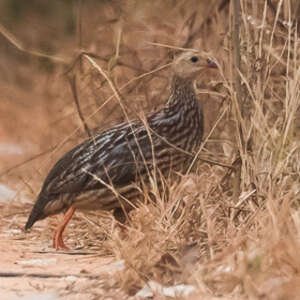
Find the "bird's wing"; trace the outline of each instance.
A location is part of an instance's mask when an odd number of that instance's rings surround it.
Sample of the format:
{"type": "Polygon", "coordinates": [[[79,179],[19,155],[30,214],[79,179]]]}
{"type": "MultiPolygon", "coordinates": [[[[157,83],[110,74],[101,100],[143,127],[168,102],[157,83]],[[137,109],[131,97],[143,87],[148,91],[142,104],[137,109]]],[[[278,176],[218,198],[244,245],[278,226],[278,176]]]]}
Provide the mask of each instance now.
{"type": "Polygon", "coordinates": [[[144,170],[144,162],[151,160],[151,145],[147,130],[141,123],[135,123],[119,125],[82,143],[64,155],[54,166],[46,179],[42,190],[48,194],[71,193],[83,192],[87,190],[98,189],[104,186],[103,181],[107,184],[113,183],[116,186],[122,186],[135,181],[136,175],[139,171],[139,167],[144,170]]]}

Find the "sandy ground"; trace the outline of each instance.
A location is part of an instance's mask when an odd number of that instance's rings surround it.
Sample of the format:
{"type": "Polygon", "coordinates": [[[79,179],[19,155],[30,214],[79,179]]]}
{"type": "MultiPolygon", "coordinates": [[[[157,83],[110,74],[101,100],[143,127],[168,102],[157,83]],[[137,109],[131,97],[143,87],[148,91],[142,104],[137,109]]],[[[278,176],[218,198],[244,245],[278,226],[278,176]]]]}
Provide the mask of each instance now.
{"type": "MultiPolygon", "coordinates": [[[[51,241],[38,237],[37,233],[43,236],[43,224],[32,233],[26,234],[20,229],[11,228],[8,218],[2,217],[2,222],[0,238],[0,264],[1,268],[0,273],[0,288],[1,300],[12,299],[35,299],[33,295],[44,295],[45,299],[94,299],[108,292],[105,285],[110,274],[116,271],[122,266],[122,262],[114,263],[111,257],[98,256],[97,252],[86,249],[72,250],[68,252],[60,251],[55,251],[51,246],[51,241]]],[[[22,224],[24,220],[24,216],[19,215],[19,217],[14,217],[14,223],[18,223],[22,224]]]]}

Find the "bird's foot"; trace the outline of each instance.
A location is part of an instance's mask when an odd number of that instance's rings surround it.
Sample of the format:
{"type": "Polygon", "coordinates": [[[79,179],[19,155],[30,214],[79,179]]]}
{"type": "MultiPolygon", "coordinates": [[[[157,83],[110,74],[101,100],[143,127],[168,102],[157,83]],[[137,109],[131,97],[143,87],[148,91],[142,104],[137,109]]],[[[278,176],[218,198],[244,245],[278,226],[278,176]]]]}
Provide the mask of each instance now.
{"type": "Polygon", "coordinates": [[[53,247],[57,250],[70,250],[64,243],[62,237],[63,236],[56,233],[53,239],[53,247]]]}

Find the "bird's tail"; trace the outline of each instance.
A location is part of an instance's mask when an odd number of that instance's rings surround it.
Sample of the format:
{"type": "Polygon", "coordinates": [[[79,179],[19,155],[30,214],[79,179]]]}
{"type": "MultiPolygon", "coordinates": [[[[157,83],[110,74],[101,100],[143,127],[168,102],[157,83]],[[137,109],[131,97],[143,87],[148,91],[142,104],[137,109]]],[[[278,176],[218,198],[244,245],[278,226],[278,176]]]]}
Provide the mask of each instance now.
{"type": "Polygon", "coordinates": [[[25,230],[27,230],[31,228],[34,224],[36,222],[39,220],[43,219],[47,216],[44,212],[44,208],[47,202],[47,198],[41,193],[40,193],[33,207],[26,224],[25,226],[25,230]]]}

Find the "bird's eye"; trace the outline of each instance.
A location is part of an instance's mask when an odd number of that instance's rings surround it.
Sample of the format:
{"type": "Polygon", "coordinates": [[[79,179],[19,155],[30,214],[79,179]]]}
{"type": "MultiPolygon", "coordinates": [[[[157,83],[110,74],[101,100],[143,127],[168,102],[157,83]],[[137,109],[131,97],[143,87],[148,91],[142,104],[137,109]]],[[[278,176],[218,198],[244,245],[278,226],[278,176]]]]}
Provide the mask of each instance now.
{"type": "Polygon", "coordinates": [[[194,63],[198,61],[198,57],[196,56],[194,56],[190,58],[190,61],[194,63]]]}

